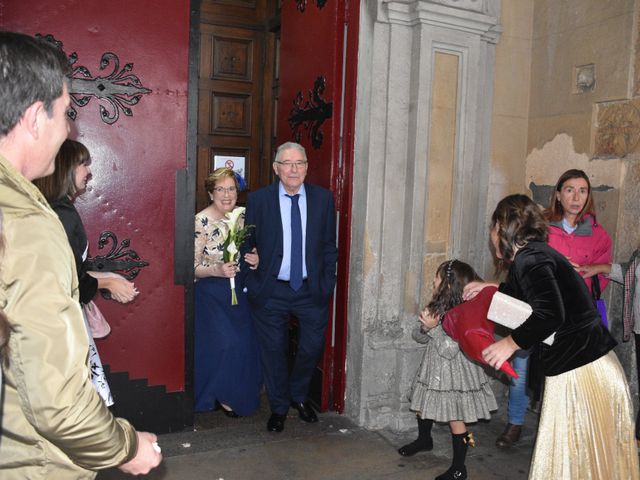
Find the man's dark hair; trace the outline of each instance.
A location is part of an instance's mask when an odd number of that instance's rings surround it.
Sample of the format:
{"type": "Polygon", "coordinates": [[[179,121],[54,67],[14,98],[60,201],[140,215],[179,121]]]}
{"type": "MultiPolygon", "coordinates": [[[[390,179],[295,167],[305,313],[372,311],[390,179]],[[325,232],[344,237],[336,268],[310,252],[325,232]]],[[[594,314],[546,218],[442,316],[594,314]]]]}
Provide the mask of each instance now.
{"type": "Polygon", "coordinates": [[[52,114],[52,102],[62,95],[64,82],[70,69],[68,61],[63,51],[48,41],[19,33],[0,31],[0,138],[5,136],[13,129],[29,106],[38,101],[42,101],[48,114],[52,114]]]}

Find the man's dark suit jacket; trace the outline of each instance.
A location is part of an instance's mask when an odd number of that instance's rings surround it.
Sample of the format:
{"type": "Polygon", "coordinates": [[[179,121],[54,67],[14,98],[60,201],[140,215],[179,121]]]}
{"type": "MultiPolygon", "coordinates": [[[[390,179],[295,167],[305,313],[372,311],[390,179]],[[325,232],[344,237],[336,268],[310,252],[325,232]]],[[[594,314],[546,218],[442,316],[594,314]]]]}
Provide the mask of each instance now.
{"type": "MultiPolygon", "coordinates": [[[[283,254],[283,238],[279,199],[279,180],[270,185],[249,194],[247,204],[245,225],[256,225],[251,231],[251,235],[245,243],[243,251],[248,251],[256,247],[260,259],[258,268],[249,272],[246,280],[249,302],[256,307],[262,307],[271,295],[281,266],[283,254]]],[[[325,304],[332,294],[336,280],[336,266],[337,258],[335,208],[332,194],[329,190],[309,183],[305,183],[307,210],[305,253],[308,286],[315,302],[319,305],[325,304]]]]}

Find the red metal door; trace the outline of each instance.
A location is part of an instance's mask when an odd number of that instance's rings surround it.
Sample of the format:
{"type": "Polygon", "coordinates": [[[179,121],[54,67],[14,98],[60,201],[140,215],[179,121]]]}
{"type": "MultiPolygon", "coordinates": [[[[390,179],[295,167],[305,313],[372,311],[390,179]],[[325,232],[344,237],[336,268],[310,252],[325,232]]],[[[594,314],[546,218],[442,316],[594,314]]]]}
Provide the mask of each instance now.
{"type": "Polygon", "coordinates": [[[355,89],[355,68],[357,56],[357,25],[359,0],[285,0],[282,6],[277,130],[278,144],[293,140],[305,146],[309,162],[308,180],[332,190],[338,212],[338,279],[333,309],[326,334],[326,346],[311,392],[323,411],[329,408],[342,412],[344,405],[347,311],[348,263],[350,221],[351,183],[355,89]]]}
{"type": "MultiPolygon", "coordinates": [[[[74,75],[71,92],[79,102],[72,105],[76,111],[71,137],[85,143],[91,152],[93,177],[89,190],[76,203],[87,229],[91,255],[105,255],[111,244],[100,250],[97,243],[101,232],[108,230],[115,234],[120,245],[126,238],[141,260],[148,263],[134,280],[141,294],[131,305],[121,305],[100,298],[97,302],[111,325],[112,333],[105,339],[97,342],[102,359],[112,370],[130,378],[123,382],[123,392],[114,392],[117,407],[130,399],[142,414],[134,423],[161,431],[167,427],[154,427],[153,415],[180,417],[181,398],[169,413],[161,411],[167,396],[185,394],[184,287],[174,283],[174,262],[176,195],[176,171],[186,167],[187,96],[189,32],[189,0],[159,0],[151,2],[72,0],[63,3],[46,0],[5,2],[0,9],[0,28],[34,34],[51,35],[63,44],[64,51],[69,55],[75,52],[74,75]],[[101,96],[87,94],[94,86],[101,96]],[[145,397],[151,389],[155,396],[145,397]]],[[[180,428],[179,420],[169,428],[180,428]]]]}

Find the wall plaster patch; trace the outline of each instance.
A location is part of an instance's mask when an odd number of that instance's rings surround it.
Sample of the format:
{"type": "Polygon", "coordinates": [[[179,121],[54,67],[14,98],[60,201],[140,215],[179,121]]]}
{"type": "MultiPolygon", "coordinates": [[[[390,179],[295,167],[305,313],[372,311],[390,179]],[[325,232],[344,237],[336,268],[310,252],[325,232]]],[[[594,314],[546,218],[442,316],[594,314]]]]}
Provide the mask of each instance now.
{"type": "Polygon", "coordinates": [[[525,186],[530,189],[534,185],[535,191],[531,190],[535,200],[546,206],[552,189],[560,175],[568,169],[581,169],[587,173],[593,186],[594,190],[606,191],[619,186],[621,175],[621,164],[619,159],[591,159],[587,154],[575,152],[573,138],[561,132],[539,149],[535,149],[526,157],[525,178],[525,186]]]}

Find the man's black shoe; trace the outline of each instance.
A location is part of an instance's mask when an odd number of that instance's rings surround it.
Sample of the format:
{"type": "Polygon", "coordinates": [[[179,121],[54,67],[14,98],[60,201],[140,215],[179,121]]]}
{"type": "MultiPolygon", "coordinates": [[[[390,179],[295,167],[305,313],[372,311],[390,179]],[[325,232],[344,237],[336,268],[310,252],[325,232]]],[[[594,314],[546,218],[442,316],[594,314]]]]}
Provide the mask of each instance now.
{"type": "Polygon", "coordinates": [[[284,423],[286,419],[286,415],[281,415],[274,413],[272,413],[267,423],[267,430],[274,432],[282,432],[284,428],[284,423]]]}
{"type": "Polygon", "coordinates": [[[309,423],[313,423],[318,422],[318,418],[317,418],[316,414],[311,406],[308,402],[296,402],[292,401],[290,406],[294,408],[298,411],[300,419],[304,421],[309,423]]]}

